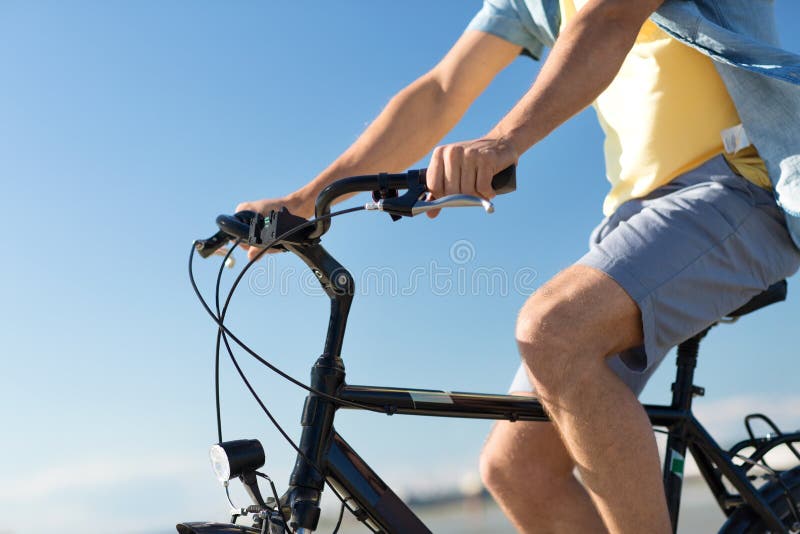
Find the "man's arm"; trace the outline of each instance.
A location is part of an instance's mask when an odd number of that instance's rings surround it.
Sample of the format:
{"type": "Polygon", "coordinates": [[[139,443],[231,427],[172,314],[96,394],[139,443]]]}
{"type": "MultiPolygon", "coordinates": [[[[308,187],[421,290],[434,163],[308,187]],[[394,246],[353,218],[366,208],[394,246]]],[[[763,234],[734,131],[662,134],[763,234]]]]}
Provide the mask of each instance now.
{"type": "Polygon", "coordinates": [[[505,117],[482,139],[438,147],[434,151],[428,170],[429,185],[435,196],[457,193],[479,194],[489,199],[493,195],[490,184],[492,176],[517,160],[520,155],[572,116],[583,109],[596,99],[615,77],[634,42],[642,25],[664,0],[590,0],[564,28],[533,86],[505,117]]]}
{"type": "Polygon", "coordinates": [[[309,185],[314,197],[325,186],[337,179],[362,173],[402,171],[429,152],[457,123],[472,103],[483,91],[497,74],[519,55],[521,48],[487,33],[469,31],[460,38],[439,64],[392,98],[388,105],[353,145],[316,179],[309,185]]]}
{"type": "Polygon", "coordinates": [[[351,146],[313,181],[287,197],[240,204],[236,210],[248,209],[265,212],[283,205],[295,213],[308,217],[312,215],[315,198],[322,189],[334,181],[344,177],[368,173],[402,171],[425,155],[458,121],[470,105],[500,71],[519,55],[521,47],[484,32],[470,31],[464,34],[436,66],[393,97],[387,106],[351,146]]]}

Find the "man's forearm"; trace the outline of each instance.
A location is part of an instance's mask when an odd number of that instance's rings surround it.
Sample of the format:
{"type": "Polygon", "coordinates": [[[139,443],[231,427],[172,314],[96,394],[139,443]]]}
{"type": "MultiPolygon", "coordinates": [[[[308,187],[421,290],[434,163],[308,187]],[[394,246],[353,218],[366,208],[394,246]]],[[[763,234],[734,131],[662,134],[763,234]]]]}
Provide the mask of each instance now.
{"type": "Polygon", "coordinates": [[[458,122],[467,105],[459,105],[449,97],[434,77],[426,74],[396,95],[379,115],[349,148],[315,179],[298,192],[304,196],[315,197],[325,186],[342,177],[379,172],[396,172],[406,168],[425,155],[458,122]]]}
{"type": "Polygon", "coordinates": [[[536,81],[528,92],[510,112],[493,129],[489,137],[502,137],[513,146],[517,154],[521,154],[546,136],[561,124],[593,102],[613,80],[631,48],[644,21],[660,4],[662,0],[593,0],[586,5],[564,29],[536,81]]]}

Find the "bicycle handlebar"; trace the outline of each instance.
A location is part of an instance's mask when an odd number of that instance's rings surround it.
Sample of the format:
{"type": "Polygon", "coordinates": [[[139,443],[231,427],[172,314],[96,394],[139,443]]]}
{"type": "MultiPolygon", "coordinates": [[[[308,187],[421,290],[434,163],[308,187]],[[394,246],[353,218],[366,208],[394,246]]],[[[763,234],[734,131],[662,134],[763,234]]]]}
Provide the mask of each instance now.
{"type": "MultiPolygon", "coordinates": [[[[330,206],[340,196],[358,192],[375,192],[382,200],[382,208],[394,217],[414,215],[418,212],[412,208],[427,190],[426,179],[427,168],[395,174],[384,173],[352,177],[339,180],[328,186],[318,195],[315,207],[315,215],[319,220],[304,234],[303,239],[315,240],[326,233],[330,226],[330,206]],[[402,196],[398,196],[397,190],[408,190],[402,196]]],[[[251,225],[258,214],[251,211],[243,211],[232,215],[219,215],[215,221],[221,230],[209,239],[195,241],[195,247],[202,257],[207,258],[233,238],[247,240],[253,232],[251,225]]],[[[511,165],[494,176],[492,180],[492,188],[498,195],[516,191],[516,165],[511,165]]],[[[285,208],[278,213],[283,231],[301,224],[306,220],[287,212],[285,208]]],[[[277,228],[272,228],[272,237],[277,237],[277,228]]],[[[475,201],[481,200],[476,197],[475,201]]]]}
{"type": "MultiPolygon", "coordinates": [[[[339,180],[328,186],[318,195],[315,206],[315,216],[319,218],[329,214],[331,205],[337,198],[351,193],[376,191],[382,193],[395,192],[399,189],[408,189],[408,200],[413,204],[423,192],[428,191],[426,181],[427,168],[416,170],[411,170],[405,173],[393,174],[384,173],[352,177],[339,180]]],[[[492,188],[498,195],[512,192],[516,190],[516,166],[512,165],[496,174],[492,179],[492,188]]],[[[326,233],[330,226],[330,219],[323,219],[317,223],[315,230],[311,233],[311,237],[317,238],[326,233]]],[[[408,205],[410,215],[411,204],[408,205]]]]}

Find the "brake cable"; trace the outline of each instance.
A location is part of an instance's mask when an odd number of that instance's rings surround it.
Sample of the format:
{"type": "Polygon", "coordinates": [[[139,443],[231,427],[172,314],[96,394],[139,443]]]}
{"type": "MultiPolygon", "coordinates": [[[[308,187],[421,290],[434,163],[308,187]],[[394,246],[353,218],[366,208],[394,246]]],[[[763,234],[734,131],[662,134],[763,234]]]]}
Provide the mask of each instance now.
{"type": "MultiPolygon", "coordinates": [[[[221,409],[220,392],[220,345],[223,332],[218,327],[215,348],[215,402],[218,440],[219,444],[223,441],[222,434],[221,409]]],[[[219,297],[221,281],[225,266],[228,260],[239,245],[243,239],[237,239],[227,252],[220,265],[216,280],[215,291],[215,300],[217,315],[220,316],[220,301],[219,297]]]]}
{"type": "Polygon", "coordinates": [[[268,249],[273,247],[278,242],[298,231],[311,225],[322,219],[330,218],[352,212],[364,210],[364,206],[359,206],[324,215],[308,221],[291,229],[272,240],[244,267],[235,280],[229,292],[220,317],[216,316],[201,294],[193,277],[193,261],[195,249],[193,245],[190,253],[189,264],[190,281],[194,290],[206,312],[223,332],[238,345],[255,359],[286,380],[303,389],[319,396],[336,404],[378,413],[389,414],[387,410],[351,401],[345,400],[335,396],[327,394],[303,383],[269,362],[263,358],[228,329],[224,324],[224,319],[233,294],[238,286],[247,270],[265,254],[268,249]]]}

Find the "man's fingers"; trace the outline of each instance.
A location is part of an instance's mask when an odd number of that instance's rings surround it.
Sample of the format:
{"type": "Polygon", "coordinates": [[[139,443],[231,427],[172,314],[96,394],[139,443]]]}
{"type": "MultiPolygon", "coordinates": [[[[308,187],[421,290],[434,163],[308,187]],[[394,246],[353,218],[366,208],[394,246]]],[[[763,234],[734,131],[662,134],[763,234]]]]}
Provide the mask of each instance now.
{"type": "Polygon", "coordinates": [[[458,194],[461,189],[461,170],[463,151],[459,145],[450,145],[444,148],[444,189],[445,195],[458,194]]]}
{"type": "Polygon", "coordinates": [[[494,172],[492,168],[485,165],[479,165],[477,169],[476,183],[476,187],[478,195],[486,199],[492,199],[496,194],[492,187],[492,181],[494,174],[494,172]]]}
{"type": "Polygon", "coordinates": [[[478,151],[470,147],[466,147],[463,151],[461,170],[461,183],[460,192],[467,195],[476,196],[478,193],[476,184],[478,167],[480,164],[480,157],[478,151]]]}
{"type": "Polygon", "coordinates": [[[444,171],[442,157],[442,147],[436,147],[432,154],[426,177],[427,187],[433,198],[438,198],[444,195],[444,171]]]}

